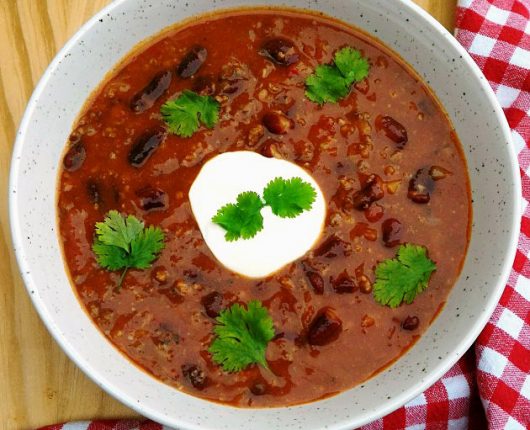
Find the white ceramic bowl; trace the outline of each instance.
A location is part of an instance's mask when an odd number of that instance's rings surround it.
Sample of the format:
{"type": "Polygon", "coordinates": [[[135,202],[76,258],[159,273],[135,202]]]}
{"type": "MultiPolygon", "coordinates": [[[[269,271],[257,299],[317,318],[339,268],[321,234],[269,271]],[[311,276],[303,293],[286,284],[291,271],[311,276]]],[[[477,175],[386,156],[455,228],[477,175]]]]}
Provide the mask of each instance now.
{"type": "Polygon", "coordinates": [[[486,80],[472,60],[445,29],[413,3],[406,0],[338,0],[330,1],[290,0],[279,1],[261,0],[117,0],[91,20],[67,43],[48,68],[30,100],[18,133],[11,166],[10,200],[11,227],[19,265],[29,293],[44,323],[67,354],[102,388],[137,411],[161,423],[185,429],[322,429],[350,429],[389,413],[433,384],[470,346],[490,316],[507,280],[514,256],[520,216],[520,183],[517,162],[510,140],[510,130],[486,80]],[[82,309],[68,281],[56,232],[56,183],[61,154],[73,122],[87,98],[113,66],[139,42],[168,26],[197,13],[248,4],[279,5],[311,8],[351,23],[380,39],[412,65],[432,88],[446,108],[463,145],[469,166],[473,197],[474,218],[471,242],[464,269],[443,311],[416,345],[390,368],[362,385],[331,398],[297,407],[255,410],[234,408],[212,403],[187,395],[159,382],[133,365],[104,338],[82,309]]]}

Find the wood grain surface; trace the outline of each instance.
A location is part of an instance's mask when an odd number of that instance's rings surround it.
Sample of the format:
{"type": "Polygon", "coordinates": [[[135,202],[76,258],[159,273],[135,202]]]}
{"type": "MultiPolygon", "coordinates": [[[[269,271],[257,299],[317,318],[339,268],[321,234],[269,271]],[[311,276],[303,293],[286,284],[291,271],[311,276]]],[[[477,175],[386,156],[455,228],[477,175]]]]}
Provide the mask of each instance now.
{"type": "MultiPolygon", "coordinates": [[[[81,419],[132,417],[137,415],[105,393],[86,377],[62,352],[49,335],[32,307],[19,275],[12,249],[9,231],[7,193],[8,176],[11,153],[16,131],[28,100],[36,83],[55,54],[82,24],[110,1],[106,0],[0,0],[0,257],[0,430],[28,430],[48,424],[81,419]]],[[[414,0],[452,31],[456,0],[414,0]]]]}

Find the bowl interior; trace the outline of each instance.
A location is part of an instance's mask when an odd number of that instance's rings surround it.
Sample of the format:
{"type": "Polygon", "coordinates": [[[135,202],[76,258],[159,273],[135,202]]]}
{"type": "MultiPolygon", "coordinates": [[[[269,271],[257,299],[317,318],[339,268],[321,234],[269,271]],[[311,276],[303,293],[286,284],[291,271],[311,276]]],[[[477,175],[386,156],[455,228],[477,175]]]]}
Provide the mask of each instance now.
{"type": "Polygon", "coordinates": [[[377,418],[401,405],[438,379],[469,346],[486,322],[500,296],[513,260],[518,229],[520,184],[516,159],[510,144],[509,129],[485,79],[462,49],[442,27],[409,1],[370,0],[321,2],[305,0],[265,1],[226,0],[164,1],[118,0],[89,22],[65,47],[51,65],[32,97],[19,131],[13,157],[10,190],[11,224],[18,262],[30,295],[45,324],[70,357],[103,388],[139,412],[163,423],[180,428],[228,429],[281,429],[352,428],[377,418]],[[362,385],[329,399],[301,406],[261,410],[236,409],[204,401],[182,393],[161,383],[139,370],[115,349],[94,326],[77,301],[66,275],[56,230],[55,188],[60,157],[75,118],[87,98],[113,66],[139,42],[172,24],[197,13],[250,4],[268,6],[272,4],[314,9],[348,22],[372,34],[398,53],[417,70],[445,106],[460,138],[468,161],[473,197],[474,218],[471,242],[463,272],[443,311],[419,342],[393,366],[362,385]]]}

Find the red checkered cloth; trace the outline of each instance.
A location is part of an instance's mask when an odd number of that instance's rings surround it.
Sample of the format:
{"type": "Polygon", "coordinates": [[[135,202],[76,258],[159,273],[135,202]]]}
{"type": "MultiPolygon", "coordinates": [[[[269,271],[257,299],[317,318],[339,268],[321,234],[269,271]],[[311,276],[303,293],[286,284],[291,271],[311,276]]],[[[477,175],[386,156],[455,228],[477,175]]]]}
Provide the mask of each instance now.
{"type": "MultiPolygon", "coordinates": [[[[523,187],[523,216],[517,254],[508,283],[494,314],[470,351],[437,382],[423,393],[396,411],[365,426],[360,430],[466,429],[519,430],[530,429],[530,209],[527,204],[530,199],[530,0],[458,0],[456,37],[468,51],[487,77],[503,108],[512,130],[514,143],[518,153],[523,187]]],[[[104,421],[82,422],[46,427],[41,430],[170,430],[166,427],[147,421],[104,421]]]]}

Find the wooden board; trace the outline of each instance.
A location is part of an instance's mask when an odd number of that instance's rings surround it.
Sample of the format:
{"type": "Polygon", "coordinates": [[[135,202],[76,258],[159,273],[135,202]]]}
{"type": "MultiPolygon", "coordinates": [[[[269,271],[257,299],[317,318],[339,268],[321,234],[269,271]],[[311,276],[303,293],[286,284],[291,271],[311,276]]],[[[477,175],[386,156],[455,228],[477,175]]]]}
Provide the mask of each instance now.
{"type": "MultiPolygon", "coordinates": [[[[106,0],[0,0],[0,227],[0,430],[24,430],[59,422],[82,419],[132,417],[136,414],[106,394],[85,376],[62,352],[49,335],[33,309],[18,273],[10,241],[8,218],[7,185],[11,152],[16,131],[27,102],[37,81],[55,54],[82,24],[110,1],[106,0]]],[[[456,0],[415,0],[448,28],[452,30],[456,0]]]]}

